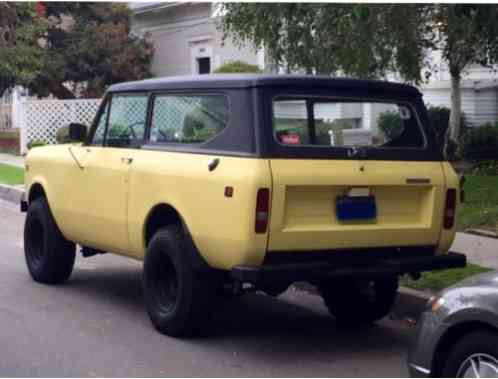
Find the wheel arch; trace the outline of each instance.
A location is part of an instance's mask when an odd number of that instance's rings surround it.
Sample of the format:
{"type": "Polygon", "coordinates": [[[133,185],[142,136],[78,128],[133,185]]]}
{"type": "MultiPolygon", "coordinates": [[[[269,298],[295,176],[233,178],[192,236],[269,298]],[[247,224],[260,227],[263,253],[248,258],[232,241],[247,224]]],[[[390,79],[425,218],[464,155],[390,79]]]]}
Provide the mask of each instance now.
{"type": "Polygon", "coordinates": [[[434,351],[431,367],[431,377],[438,377],[441,372],[443,363],[448,355],[450,347],[458,340],[470,333],[480,330],[486,330],[496,332],[498,332],[498,329],[493,325],[487,322],[480,320],[474,320],[470,321],[464,321],[449,327],[440,339],[434,351]]]}
{"type": "Polygon", "coordinates": [[[165,203],[161,203],[155,205],[151,208],[147,214],[143,227],[143,241],[145,249],[148,245],[155,232],[161,228],[170,225],[175,225],[180,226],[185,233],[185,228],[186,226],[180,214],[174,207],[169,204],[165,203]]]}
{"type": "Polygon", "coordinates": [[[27,200],[29,205],[32,201],[33,201],[37,199],[37,198],[44,197],[46,198],[48,203],[47,195],[43,185],[42,184],[38,182],[33,182],[29,188],[27,200]]]}
{"type": "Polygon", "coordinates": [[[211,269],[211,268],[196,247],[188,227],[180,212],[176,208],[169,204],[165,203],[160,203],[153,206],[148,212],[144,222],[142,235],[143,237],[144,250],[146,250],[149,243],[153,236],[159,229],[172,225],[176,225],[182,229],[187,249],[185,249],[194,267],[201,269],[211,269]]]}

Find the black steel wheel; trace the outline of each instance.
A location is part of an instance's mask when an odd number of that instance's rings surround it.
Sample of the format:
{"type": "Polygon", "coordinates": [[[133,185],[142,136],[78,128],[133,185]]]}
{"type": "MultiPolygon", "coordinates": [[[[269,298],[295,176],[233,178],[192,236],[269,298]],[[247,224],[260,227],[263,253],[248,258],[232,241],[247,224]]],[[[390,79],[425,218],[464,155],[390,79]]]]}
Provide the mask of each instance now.
{"type": "Polygon", "coordinates": [[[398,277],[382,277],[384,278],[360,279],[350,279],[332,280],[325,283],[321,283],[318,287],[324,301],[330,312],[336,319],[338,323],[349,325],[356,325],[369,324],[378,320],[389,314],[396,300],[398,284],[398,277]]]}
{"type": "Polygon", "coordinates": [[[31,276],[35,281],[47,284],[56,284],[66,281],[70,276],[74,267],[75,257],[75,244],[65,239],[56,224],[51,213],[47,202],[45,198],[41,197],[33,201],[29,206],[25,222],[24,235],[24,247],[26,263],[31,276]]]}
{"type": "Polygon", "coordinates": [[[188,246],[185,242],[183,232],[179,226],[173,225],[161,229],[156,232],[149,243],[144,263],[143,281],[145,304],[152,323],[161,333],[171,336],[179,337],[199,335],[204,331],[210,320],[216,297],[217,282],[214,276],[195,270],[189,258],[188,246]]]}

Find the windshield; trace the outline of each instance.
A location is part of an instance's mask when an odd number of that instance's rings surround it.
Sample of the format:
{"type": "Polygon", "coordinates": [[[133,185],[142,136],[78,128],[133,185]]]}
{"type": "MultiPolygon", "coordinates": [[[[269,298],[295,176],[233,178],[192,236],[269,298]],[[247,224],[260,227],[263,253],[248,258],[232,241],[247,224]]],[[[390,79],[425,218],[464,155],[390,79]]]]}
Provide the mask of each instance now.
{"type": "Polygon", "coordinates": [[[407,103],[370,101],[364,100],[359,101],[348,99],[312,97],[288,97],[280,96],[273,99],[273,135],[279,144],[289,146],[354,147],[391,148],[405,148],[420,149],[425,146],[425,137],[414,107],[407,103]]]}

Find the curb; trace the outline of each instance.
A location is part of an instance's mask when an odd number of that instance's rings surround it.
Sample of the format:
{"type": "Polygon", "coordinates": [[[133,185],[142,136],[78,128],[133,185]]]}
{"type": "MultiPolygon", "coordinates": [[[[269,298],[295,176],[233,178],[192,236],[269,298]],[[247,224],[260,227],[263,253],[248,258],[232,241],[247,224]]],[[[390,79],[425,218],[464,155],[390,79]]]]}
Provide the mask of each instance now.
{"type": "Polygon", "coordinates": [[[398,292],[403,295],[405,296],[412,297],[420,301],[428,301],[432,295],[431,293],[413,289],[407,287],[401,286],[400,285],[398,292]]]}
{"type": "Polygon", "coordinates": [[[498,234],[491,231],[480,229],[469,229],[465,230],[466,235],[467,234],[475,235],[489,238],[498,239],[498,234]]]}
{"type": "Polygon", "coordinates": [[[24,189],[14,186],[12,186],[4,184],[0,184],[0,199],[2,199],[12,203],[19,204],[20,201],[24,193],[24,189]]]}

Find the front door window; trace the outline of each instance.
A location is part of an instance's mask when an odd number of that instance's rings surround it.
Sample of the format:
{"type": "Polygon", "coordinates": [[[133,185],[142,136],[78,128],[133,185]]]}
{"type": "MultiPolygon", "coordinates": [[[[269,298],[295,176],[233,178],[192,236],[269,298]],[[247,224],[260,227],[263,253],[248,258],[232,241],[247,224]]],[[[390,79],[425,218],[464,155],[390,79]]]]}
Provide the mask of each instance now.
{"type": "Polygon", "coordinates": [[[116,147],[135,147],[141,145],[144,140],[144,136],[146,120],[148,99],[147,94],[139,94],[135,95],[123,94],[112,95],[111,105],[106,138],[105,145],[116,147]]]}
{"type": "Polygon", "coordinates": [[[92,145],[102,146],[104,142],[105,131],[108,117],[109,101],[107,101],[104,107],[104,110],[101,112],[99,120],[92,139],[92,145]]]}

